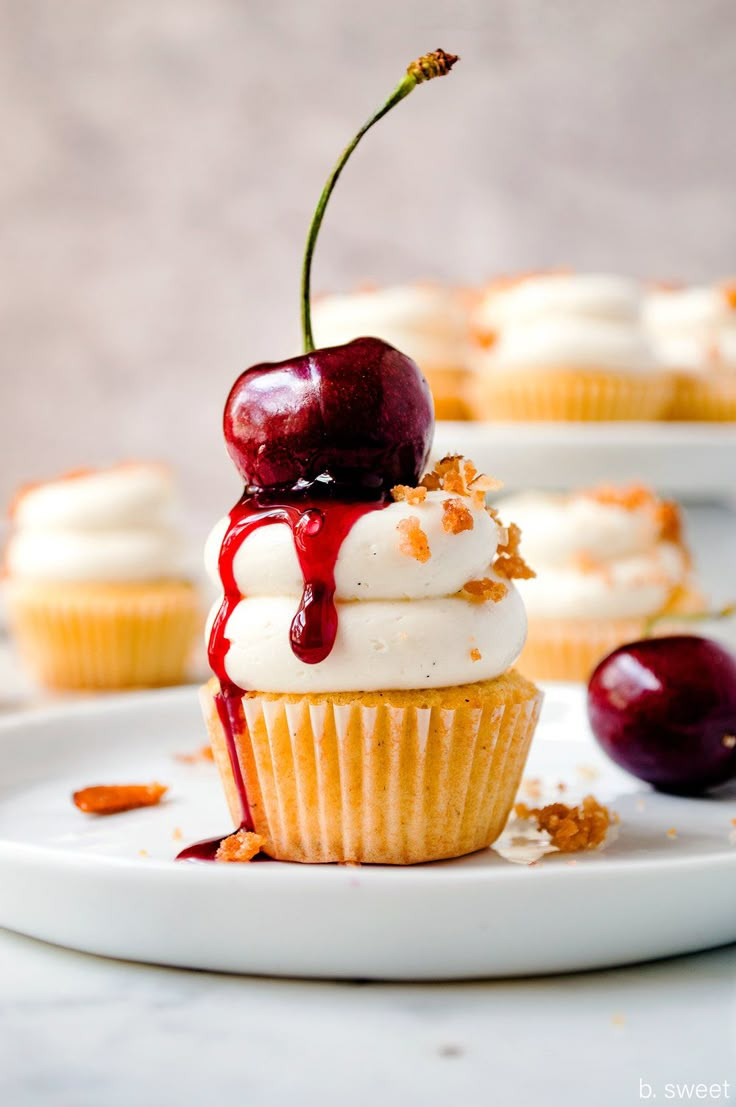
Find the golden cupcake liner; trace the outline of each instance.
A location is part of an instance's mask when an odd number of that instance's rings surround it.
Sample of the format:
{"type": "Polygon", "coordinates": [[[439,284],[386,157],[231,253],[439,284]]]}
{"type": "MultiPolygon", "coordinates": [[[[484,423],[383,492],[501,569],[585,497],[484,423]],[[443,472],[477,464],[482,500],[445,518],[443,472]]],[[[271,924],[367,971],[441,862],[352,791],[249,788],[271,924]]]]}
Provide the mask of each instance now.
{"type": "Polygon", "coordinates": [[[477,373],[474,389],[474,412],[479,419],[498,421],[641,421],[661,419],[670,405],[673,386],[673,381],[667,373],[618,373],[611,371],[560,369],[560,370],[500,372],[489,369],[477,373]]]}
{"type": "Polygon", "coordinates": [[[44,584],[11,581],[8,586],[8,604],[11,623],[22,659],[38,682],[54,690],[107,690],[168,685],[183,682],[194,642],[203,622],[195,588],[188,582],[168,581],[140,584],[44,584]]]}
{"type": "Polygon", "coordinates": [[[668,415],[671,420],[694,421],[736,421],[736,371],[731,373],[721,372],[684,373],[676,374],[673,398],[668,415]]]}
{"type": "Polygon", "coordinates": [[[435,417],[439,420],[467,420],[472,418],[468,397],[468,392],[471,374],[467,369],[457,367],[427,369],[423,366],[422,371],[428,382],[434,399],[435,417]]]}
{"type": "MultiPolygon", "coordinates": [[[[255,831],[266,839],[265,852],[277,859],[302,862],[350,862],[408,864],[460,856],[487,847],[502,833],[518,788],[543,698],[531,682],[512,671],[493,681],[429,691],[308,695],[245,694],[242,701],[246,727],[235,739],[236,758],[245,783],[255,831]]],[[[214,751],[233,819],[240,823],[241,810],[227,743],[214,700],[218,685],[213,681],[203,689],[203,706],[214,751]]]]}
{"type": "MultiPolygon", "coordinates": [[[[599,662],[613,650],[624,644],[641,639],[648,632],[648,619],[643,617],[592,620],[584,619],[529,619],[527,641],[517,665],[534,680],[587,681],[599,662]]],[[[655,624],[650,631],[653,636],[672,634],[689,629],[689,624],[678,620],[678,615],[705,610],[703,598],[693,590],[682,590],[670,603],[666,611],[662,612],[662,621],[655,624]]]]}

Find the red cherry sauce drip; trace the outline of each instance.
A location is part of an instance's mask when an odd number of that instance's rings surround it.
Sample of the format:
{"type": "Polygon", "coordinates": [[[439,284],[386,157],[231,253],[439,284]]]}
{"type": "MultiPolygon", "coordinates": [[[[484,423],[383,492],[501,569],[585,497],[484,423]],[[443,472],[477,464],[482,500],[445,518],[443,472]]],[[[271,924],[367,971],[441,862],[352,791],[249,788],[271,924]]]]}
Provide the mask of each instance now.
{"type": "MultiPolygon", "coordinates": [[[[224,595],[211,630],[208,650],[210,665],[220,684],[220,691],[214,698],[225,737],[233,776],[240,802],[241,814],[240,829],[253,830],[253,822],[246,787],[237,753],[236,740],[246,729],[242,698],[245,691],[229,679],[225,664],[230,642],[225,633],[230,616],[242,597],[234,576],[234,560],[242,544],[250,534],[266,525],[285,524],[291,529],[304,584],[301,600],[291,624],[290,641],[292,651],[304,664],[318,664],[328,657],[334,645],[338,627],[338,616],[334,599],[336,563],[342,543],[357,519],[371,511],[385,507],[388,500],[348,502],[303,497],[291,503],[274,503],[262,500],[259,496],[246,494],[230,513],[229,525],[220,550],[219,569],[224,595]]],[[[177,860],[212,861],[222,839],[212,839],[189,846],[177,856],[177,860]]]]}

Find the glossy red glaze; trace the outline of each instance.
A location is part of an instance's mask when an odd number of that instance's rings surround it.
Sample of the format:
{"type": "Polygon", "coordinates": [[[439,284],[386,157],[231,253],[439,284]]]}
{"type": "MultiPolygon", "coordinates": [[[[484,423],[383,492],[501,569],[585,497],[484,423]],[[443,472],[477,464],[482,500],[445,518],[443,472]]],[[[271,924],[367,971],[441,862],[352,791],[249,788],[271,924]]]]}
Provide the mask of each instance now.
{"type": "MultiPolygon", "coordinates": [[[[244,778],[237,750],[237,741],[247,727],[242,701],[244,691],[229,678],[226,668],[226,658],[230,643],[225,633],[229,617],[242,597],[234,574],[234,560],[242,544],[253,531],[267,525],[283,524],[291,530],[304,582],[303,594],[291,625],[290,641],[294,654],[307,665],[324,661],[333,648],[338,628],[338,617],[334,599],[336,563],[342,543],[356,520],[365,514],[385,507],[388,501],[385,496],[369,501],[349,501],[295,494],[288,503],[256,495],[245,495],[230,513],[229,525],[221,547],[219,565],[224,596],[211,629],[208,652],[211,667],[219,681],[221,691],[215,698],[219,718],[225,735],[233,778],[238,792],[241,811],[240,829],[253,830],[253,822],[244,778]]],[[[177,857],[181,860],[213,860],[221,838],[185,848],[177,857]]]]}
{"type": "Polygon", "coordinates": [[[266,363],[248,368],[234,384],[225,406],[224,431],[228,452],[250,490],[282,490],[309,489],[318,481],[350,490],[352,494],[387,492],[395,484],[417,485],[429,456],[434,427],[433,404],[428,384],[414,361],[377,338],[359,338],[345,345],[320,349],[279,363],[266,363]]]}
{"type": "Polygon", "coordinates": [[[661,790],[678,794],[698,794],[736,777],[736,657],[717,642],[698,636],[685,635],[647,639],[618,648],[600,663],[591,677],[588,688],[588,716],[595,736],[607,754],[624,769],[661,790]]]}

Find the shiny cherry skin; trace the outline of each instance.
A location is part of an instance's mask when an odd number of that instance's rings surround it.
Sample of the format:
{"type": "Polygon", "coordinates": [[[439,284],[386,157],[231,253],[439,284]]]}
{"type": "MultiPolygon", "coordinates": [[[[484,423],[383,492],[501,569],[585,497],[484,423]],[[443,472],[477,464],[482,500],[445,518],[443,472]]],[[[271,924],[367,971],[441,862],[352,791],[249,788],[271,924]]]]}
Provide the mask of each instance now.
{"type": "Polygon", "coordinates": [[[589,680],[587,700],[588,714],[592,730],[605,752],[621,767],[659,790],[677,794],[696,795],[736,777],[736,657],[717,642],[700,636],[683,635],[648,639],[622,646],[603,659],[589,680]]]}
{"type": "Polygon", "coordinates": [[[397,484],[417,485],[427,461],[434,429],[433,404],[429,387],[416,363],[380,339],[366,337],[339,346],[324,348],[278,363],[265,363],[248,368],[236,381],[227,400],[223,421],[227,450],[249,489],[289,491],[311,488],[315,483],[351,489],[358,495],[379,495],[397,484]]]}

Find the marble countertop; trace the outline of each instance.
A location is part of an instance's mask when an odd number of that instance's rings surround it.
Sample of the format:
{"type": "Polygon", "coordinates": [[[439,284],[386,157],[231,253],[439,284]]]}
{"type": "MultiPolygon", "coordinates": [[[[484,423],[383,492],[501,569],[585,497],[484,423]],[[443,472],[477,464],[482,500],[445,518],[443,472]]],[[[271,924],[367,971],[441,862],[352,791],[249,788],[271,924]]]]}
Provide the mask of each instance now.
{"type": "Polygon", "coordinates": [[[190,1107],[228,1102],[251,1107],[374,1107],[378,1104],[428,1107],[590,1104],[596,1107],[626,1107],[640,1102],[640,1080],[665,1100],[667,1083],[730,1084],[728,1098],[736,1098],[736,948],[621,970],[531,980],[408,985],[312,982],[222,976],[114,962],[71,952],[6,933],[0,939],[0,1101],[10,1107],[190,1107]]]}
{"type": "MultiPolygon", "coordinates": [[[[222,1101],[256,1107],[373,1107],[377,1104],[430,1107],[594,1104],[598,1107],[626,1107],[648,1098],[672,1102],[736,1100],[736,946],[684,958],[616,970],[530,980],[406,985],[243,978],[122,963],[79,954],[0,930],[0,1103],[9,1107],[186,1107],[222,1101]]],[[[719,603],[729,598],[736,558],[736,518],[725,509],[701,507],[690,512],[690,529],[704,586],[719,603]]],[[[0,701],[6,704],[29,701],[7,651],[0,652],[0,701]]],[[[544,941],[544,921],[539,919],[539,940],[544,941]]]]}

